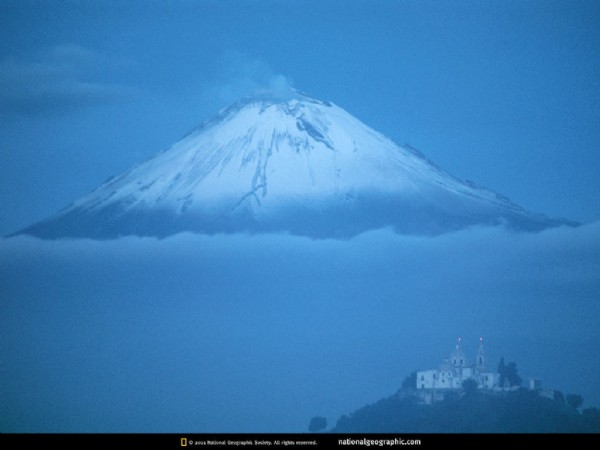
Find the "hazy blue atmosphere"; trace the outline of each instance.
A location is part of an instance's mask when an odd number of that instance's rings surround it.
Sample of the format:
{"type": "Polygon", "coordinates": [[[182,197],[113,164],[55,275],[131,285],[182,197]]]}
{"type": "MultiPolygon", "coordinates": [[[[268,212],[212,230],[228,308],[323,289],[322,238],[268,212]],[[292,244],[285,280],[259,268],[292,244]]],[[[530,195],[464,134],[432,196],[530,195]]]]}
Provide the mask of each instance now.
{"type": "Polygon", "coordinates": [[[311,417],[322,414],[333,425],[339,416],[395,392],[410,371],[437,367],[461,335],[467,352],[473,356],[480,336],[484,336],[492,366],[502,357],[517,362],[522,378],[540,377],[546,387],[584,395],[584,406],[600,406],[600,200],[600,3],[596,1],[409,1],[69,2],[0,0],[0,236],[9,234],[53,214],[114,176],[164,150],[221,108],[254,91],[297,89],[338,105],[400,144],[408,143],[451,174],[497,191],[528,210],[581,222],[581,227],[558,227],[533,234],[479,226],[431,237],[400,235],[388,229],[373,230],[345,240],[308,238],[281,234],[178,234],[162,240],[131,236],[113,240],[69,239],[50,241],[24,236],[0,239],[0,422],[0,431],[174,431],[221,432],[305,431],[311,417]]]}
{"type": "Polygon", "coordinates": [[[0,246],[3,299],[1,324],[4,382],[7,392],[2,429],[32,431],[306,431],[310,417],[324,414],[332,425],[340,415],[394,393],[412,370],[437,367],[453,348],[457,335],[462,337],[467,355],[473,358],[480,336],[484,336],[493,369],[501,356],[516,362],[523,377],[541,377],[546,386],[583,395],[588,406],[600,404],[600,362],[597,357],[599,305],[600,231],[596,225],[574,229],[558,229],[536,234],[515,235],[491,228],[428,238],[401,237],[383,229],[348,241],[322,240],[280,236],[197,236],[184,234],[165,240],[130,238],[112,241],[41,241],[25,237],[7,240],[0,246]]]}
{"type": "Polygon", "coordinates": [[[600,163],[600,38],[599,34],[600,6],[597,1],[511,1],[435,2],[333,1],[67,2],[0,1],[0,109],[0,233],[7,234],[50,215],[106,180],[164,149],[223,106],[258,87],[288,83],[320,99],[333,101],[377,130],[403,144],[408,142],[450,173],[501,192],[523,207],[585,223],[599,219],[600,163]]]}

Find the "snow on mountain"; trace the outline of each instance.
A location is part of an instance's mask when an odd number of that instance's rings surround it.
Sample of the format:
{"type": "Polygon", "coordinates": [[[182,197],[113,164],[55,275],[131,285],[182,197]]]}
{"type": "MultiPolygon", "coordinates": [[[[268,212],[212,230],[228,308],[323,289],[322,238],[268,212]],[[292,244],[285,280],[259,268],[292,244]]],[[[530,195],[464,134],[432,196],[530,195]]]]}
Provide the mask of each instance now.
{"type": "Polygon", "coordinates": [[[206,233],[235,232],[285,232],[320,238],[346,238],[370,229],[391,226],[399,233],[422,234],[437,234],[477,224],[502,224],[519,229],[538,230],[568,222],[527,212],[499,194],[458,180],[436,166],[412,148],[399,146],[334,104],[317,100],[299,92],[287,99],[260,97],[243,100],[222,111],[214,118],[204,123],[170,148],[123,174],[108,181],[54,216],[27,228],[21,232],[46,238],[71,237],[111,238],[131,234],[163,237],[183,231],[206,233]]]}

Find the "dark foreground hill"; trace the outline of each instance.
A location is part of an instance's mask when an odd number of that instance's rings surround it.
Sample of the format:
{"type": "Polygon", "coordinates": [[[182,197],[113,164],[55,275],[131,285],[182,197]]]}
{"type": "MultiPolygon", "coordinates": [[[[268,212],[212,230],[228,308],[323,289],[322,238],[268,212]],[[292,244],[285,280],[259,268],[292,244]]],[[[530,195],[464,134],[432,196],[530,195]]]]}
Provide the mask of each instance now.
{"type": "Polygon", "coordinates": [[[556,400],[543,397],[534,391],[521,389],[501,395],[493,395],[476,392],[460,395],[429,405],[419,403],[418,397],[404,397],[395,395],[371,405],[361,408],[348,416],[342,416],[331,431],[337,433],[389,433],[402,432],[425,433],[600,433],[600,411],[595,408],[585,409],[581,412],[566,403],[560,398],[556,400]]]}

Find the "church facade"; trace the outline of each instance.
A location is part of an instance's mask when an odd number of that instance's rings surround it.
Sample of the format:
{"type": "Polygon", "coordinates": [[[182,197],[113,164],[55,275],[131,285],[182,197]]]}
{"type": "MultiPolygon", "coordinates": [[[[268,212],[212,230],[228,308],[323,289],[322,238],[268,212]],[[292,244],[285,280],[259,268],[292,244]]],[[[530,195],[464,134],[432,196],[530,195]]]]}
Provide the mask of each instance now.
{"type": "Polygon", "coordinates": [[[476,381],[478,389],[493,389],[498,387],[500,378],[499,373],[487,369],[486,364],[485,350],[483,344],[483,339],[481,338],[474,364],[468,360],[462,348],[462,343],[460,337],[455,347],[449,358],[446,358],[439,368],[420,371],[417,372],[416,385],[416,389],[423,394],[430,393],[427,397],[431,397],[431,401],[435,401],[443,398],[443,393],[451,390],[462,389],[463,382],[470,379],[476,381]]]}

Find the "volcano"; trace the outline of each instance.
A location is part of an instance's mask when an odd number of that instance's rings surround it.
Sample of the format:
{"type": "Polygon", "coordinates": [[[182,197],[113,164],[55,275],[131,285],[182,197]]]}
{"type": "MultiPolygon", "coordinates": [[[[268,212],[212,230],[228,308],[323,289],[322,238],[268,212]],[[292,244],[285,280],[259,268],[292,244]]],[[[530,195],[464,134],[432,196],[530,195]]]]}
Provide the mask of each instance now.
{"type": "Polygon", "coordinates": [[[182,232],[209,234],[222,233],[286,233],[314,238],[348,238],[369,230],[388,227],[402,234],[435,235],[475,225],[500,225],[519,230],[536,231],[572,222],[526,211],[500,194],[457,179],[434,164],[413,148],[399,145],[369,127],[335,104],[315,99],[296,90],[285,98],[260,96],[244,99],[223,110],[212,119],[205,122],[169,148],[123,174],[111,179],[58,213],[19,232],[43,238],[81,237],[97,239],[109,239],[129,235],[165,237],[182,232]]]}

